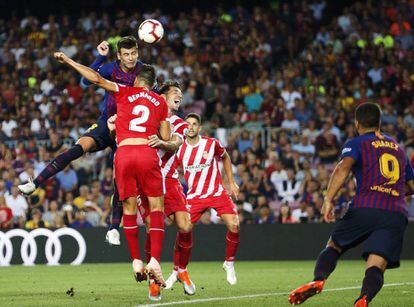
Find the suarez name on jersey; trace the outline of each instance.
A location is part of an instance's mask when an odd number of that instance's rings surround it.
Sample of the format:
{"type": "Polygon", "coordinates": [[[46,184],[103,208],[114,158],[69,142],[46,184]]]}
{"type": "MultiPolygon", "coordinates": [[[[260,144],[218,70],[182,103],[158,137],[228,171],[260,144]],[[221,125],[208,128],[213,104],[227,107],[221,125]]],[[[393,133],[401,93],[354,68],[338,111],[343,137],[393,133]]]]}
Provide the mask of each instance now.
{"type": "Polygon", "coordinates": [[[168,113],[168,108],[164,98],[155,93],[148,90],[142,87],[128,87],[117,83],[118,91],[114,93],[117,105],[117,118],[115,122],[116,132],[116,140],[118,144],[127,138],[141,138],[148,139],[149,136],[158,134],[158,130],[161,122],[166,120],[168,113]]]}
{"type": "MultiPolygon", "coordinates": [[[[173,178],[178,179],[178,173],[176,168],[175,153],[169,152],[162,150],[158,150],[158,154],[162,162],[161,167],[165,178],[173,178]]],[[[188,123],[179,117],[175,115],[170,115],[167,119],[171,126],[172,135],[176,135],[183,140],[185,135],[188,128],[188,123]]]]}
{"type": "Polygon", "coordinates": [[[177,160],[184,170],[184,176],[188,185],[187,200],[196,199],[203,199],[211,197],[221,196],[224,190],[222,183],[218,162],[226,151],[219,141],[213,138],[200,136],[197,144],[193,146],[189,144],[185,141],[181,146],[177,154],[177,160]]]}
{"type": "Polygon", "coordinates": [[[382,139],[378,138],[374,133],[368,133],[350,140],[346,143],[341,154],[341,158],[349,157],[355,160],[353,171],[357,181],[357,190],[350,206],[357,208],[374,208],[403,213],[407,215],[405,195],[405,185],[408,180],[414,179],[414,174],[411,166],[404,151],[393,138],[386,136],[382,139]]]}

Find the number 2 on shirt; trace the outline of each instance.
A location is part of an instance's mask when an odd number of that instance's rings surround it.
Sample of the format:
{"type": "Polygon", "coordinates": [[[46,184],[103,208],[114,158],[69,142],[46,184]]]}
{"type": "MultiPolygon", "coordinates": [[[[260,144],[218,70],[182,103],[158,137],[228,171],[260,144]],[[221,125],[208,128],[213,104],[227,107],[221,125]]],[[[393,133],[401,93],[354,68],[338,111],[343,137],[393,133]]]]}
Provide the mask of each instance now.
{"type": "Polygon", "coordinates": [[[394,184],[399,180],[400,176],[400,169],[399,164],[397,159],[394,155],[387,153],[385,153],[380,156],[379,162],[381,175],[390,181],[385,184],[394,184]]]}
{"type": "Polygon", "coordinates": [[[133,115],[137,115],[137,117],[130,121],[129,126],[129,130],[143,133],[146,132],[146,127],[140,126],[143,124],[148,120],[150,113],[150,112],[149,108],[143,105],[137,105],[133,108],[132,113],[133,115]]]}

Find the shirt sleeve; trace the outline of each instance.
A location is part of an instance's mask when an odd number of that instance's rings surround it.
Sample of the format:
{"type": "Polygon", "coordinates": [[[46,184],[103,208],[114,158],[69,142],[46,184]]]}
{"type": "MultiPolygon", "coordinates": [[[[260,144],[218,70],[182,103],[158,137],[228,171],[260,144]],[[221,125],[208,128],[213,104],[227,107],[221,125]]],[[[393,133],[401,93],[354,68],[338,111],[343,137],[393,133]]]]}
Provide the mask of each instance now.
{"type": "Polygon", "coordinates": [[[219,140],[216,140],[214,141],[215,145],[214,143],[215,149],[215,156],[220,158],[224,155],[226,151],[225,147],[221,144],[219,140]]]}
{"type": "Polygon", "coordinates": [[[406,165],[406,182],[413,180],[414,180],[414,171],[412,166],[407,156],[406,160],[407,158],[406,165]]]}
{"type": "Polygon", "coordinates": [[[186,135],[188,128],[188,123],[183,121],[183,122],[178,123],[174,128],[174,130],[173,134],[177,135],[178,136],[182,139],[184,139],[185,134],[186,135]]]}
{"type": "Polygon", "coordinates": [[[346,142],[346,143],[342,150],[340,158],[341,160],[345,158],[345,157],[349,157],[358,162],[360,155],[358,143],[353,139],[346,142]]]}
{"type": "Polygon", "coordinates": [[[123,85],[119,83],[115,83],[115,84],[117,87],[117,91],[113,92],[112,94],[116,99],[116,103],[119,104],[126,103],[126,100],[121,98],[122,97],[128,96],[128,93],[130,89],[130,87],[123,85]]]}

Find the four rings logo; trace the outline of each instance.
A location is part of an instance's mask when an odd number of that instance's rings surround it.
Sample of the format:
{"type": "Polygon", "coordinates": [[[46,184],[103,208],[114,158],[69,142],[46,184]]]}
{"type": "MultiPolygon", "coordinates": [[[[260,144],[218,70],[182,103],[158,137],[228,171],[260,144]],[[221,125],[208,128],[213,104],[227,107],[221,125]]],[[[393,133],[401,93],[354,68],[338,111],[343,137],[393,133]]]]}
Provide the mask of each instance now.
{"type": "Polygon", "coordinates": [[[23,239],[20,250],[22,261],[23,259],[23,265],[30,266],[34,265],[37,255],[37,246],[35,238],[39,236],[44,236],[48,238],[45,245],[45,255],[49,265],[59,265],[59,261],[62,253],[62,246],[60,241],[60,237],[66,235],[73,237],[78,242],[79,250],[77,257],[71,262],[71,265],[80,265],[83,261],[86,255],[86,243],[82,235],[77,231],[71,228],[61,228],[54,231],[44,228],[40,228],[31,231],[31,232],[21,229],[13,229],[5,233],[0,231],[0,266],[9,266],[13,255],[13,245],[10,239],[14,237],[22,237],[23,239]]]}

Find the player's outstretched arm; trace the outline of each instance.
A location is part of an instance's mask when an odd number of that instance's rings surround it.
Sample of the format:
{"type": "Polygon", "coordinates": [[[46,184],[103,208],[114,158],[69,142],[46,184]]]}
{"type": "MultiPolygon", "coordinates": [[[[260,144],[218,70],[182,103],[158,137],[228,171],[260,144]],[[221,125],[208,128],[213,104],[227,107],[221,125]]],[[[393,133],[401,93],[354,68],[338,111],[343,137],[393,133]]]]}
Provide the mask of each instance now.
{"type": "Polygon", "coordinates": [[[334,171],[331,176],[328,186],[323,205],[322,212],[324,214],[324,218],[326,222],[332,222],[335,220],[334,209],[332,202],[339,190],[345,182],[351,171],[352,167],[355,162],[352,158],[348,157],[344,157],[336,166],[334,171]]]}
{"type": "Polygon", "coordinates": [[[103,88],[108,91],[116,92],[118,89],[117,85],[113,82],[105,79],[99,73],[88,67],[76,62],[67,56],[62,52],[55,52],[54,57],[61,63],[66,64],[70,66],[80,73],[83,77],[87,79],[91,82],[103,88]]]}
{"type": "Polygon", "coordinates": [[[153,135],[149,137],[148,141],[148,145],[151,147],[155,148],[159,148],[169,152],[176,152],[183,142],[181,138],[176,135],[173,135],[172,138],[168,141],[164,141],[160,139],[157,135],[153,135]]]}
{"type": "Polygon", "coordinates": [[[171,136],[171,126],[169,122],[167,121],[161,121],[159,129],[160,138],[164,141],[169,141],[171,136]]]}
{"type": "Polygon", "coordinates": [[[239,187],[235,181],[232,169],[232,164],[231,159],[227,152],[226,151],[222,157],[222,159],[224,171],[228,179],[230,186],[231,193],[235,198],[237,201],[239,192],[239,187]]]}
{"type": "MultiPolygon", "coordinates": [[[[107,58],[107,56],[109,52],[109,43],[106,41],[102,41],[97,47],[98,56],[95,60],[89,67],[94,70],[97,71],[101,68],[107,58]]],[[[81,83],[86,86],[90,86],[92,83],[87,80],[88,79],[82,78],[81,83]]]]}

